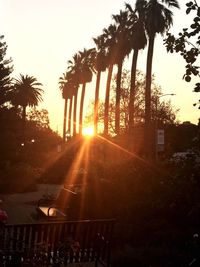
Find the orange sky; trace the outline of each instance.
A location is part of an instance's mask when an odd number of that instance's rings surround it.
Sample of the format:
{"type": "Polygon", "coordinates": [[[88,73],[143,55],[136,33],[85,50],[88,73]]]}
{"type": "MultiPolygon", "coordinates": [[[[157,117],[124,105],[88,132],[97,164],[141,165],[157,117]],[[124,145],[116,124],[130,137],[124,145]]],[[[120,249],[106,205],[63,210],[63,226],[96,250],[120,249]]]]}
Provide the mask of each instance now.
{"type": "MultiPolygon", "coordinates": [[[[8,47],[8,56],[12,57],[15,69],[14,77],[21,73],[35,76],[39,81],[43,83],[45,92],[44,102],[41,106],[45,108],[49,111],[51,126],[53,129],[62,132],[63,108],[64,101],[62,99],[58,86],[58,79],[66,69],[67,62],[77,51],[94,46],[92,39],[100,34],[103,28],[108,26],[112,22],[111,18],[111,14],[117,14],[124,6],[124,0],[97,0],[95,1],[89,0],[5,0],[0,0],[0,20],[1,30],[0,34],[4,34],[8,47]]],[[[153,62],[153,72],[156,77],[156,83],[162,87],[163,93],[174,93],[177,95],[170,98],[174,106],[180,109],[178,119],[182,121],[189,120],[194,123],[198,122],[200,111],[193,107],[193,103],[198,101],[199,95],[192,92],[194,81],[190,83],[186,83],[182,79],[185,63],[180,56],[173,54],[167,54],[165,48],[163,47],[161,37],[157,37],[153,62]]],[[[185,15],[185,6],[186,0],[180,0],[182,9],[175,12],[173,31],[177,32],[187,25],[188,26],[189,17],[185,15]]],[[[146,62],[146,49],[139,56],[138,68],[145,72],[146,62]]],[[[94,83],[87,88],[85,107],[87,107],[88,99],[94,98],[94,83]]],[[[125,66],[130,69],[130,63],[126,60],[125,66]]],[[[136,1],[126,1],[133,5],[136,1]]],[[[104,97],[104,90],[102,90],[101,97],[104,97]]]]}

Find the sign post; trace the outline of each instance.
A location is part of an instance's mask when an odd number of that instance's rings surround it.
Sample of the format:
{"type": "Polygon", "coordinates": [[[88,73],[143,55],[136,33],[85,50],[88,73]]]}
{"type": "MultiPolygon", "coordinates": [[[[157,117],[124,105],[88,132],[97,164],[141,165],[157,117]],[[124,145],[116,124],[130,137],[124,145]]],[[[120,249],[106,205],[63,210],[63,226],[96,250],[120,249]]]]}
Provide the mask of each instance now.
{"type": "Polygon", "coordinates": [[[156,162],[158,157],[158,152],[160,152],[164,151],[165,138],[164,137],[164,131],[163,129],[159,129],[157,130],[156,141],[156,162]]]}

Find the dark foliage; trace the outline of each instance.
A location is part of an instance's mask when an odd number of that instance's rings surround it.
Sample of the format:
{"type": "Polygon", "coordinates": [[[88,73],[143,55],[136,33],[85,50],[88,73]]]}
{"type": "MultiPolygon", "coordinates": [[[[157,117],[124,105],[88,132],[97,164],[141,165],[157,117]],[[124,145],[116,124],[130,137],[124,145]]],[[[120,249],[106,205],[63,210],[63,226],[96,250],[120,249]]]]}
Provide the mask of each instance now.
{"type": "Polygon", "coordinates": [[[32,190],[46,165],[57,153],[57,146],[60,142],[61,138],[49,128],[48,114],[44,111],[32,111],[26,125],[26,136],[22,131],[22,122],[19,109],[4,107],[0,109],[0,123],[1,127],[0,138],[1,142],[0,149],[0,174],[1,192],[21,191],[32,190]]]}
{"type": "MultiPolygon", "coordinates": [[[[179,33],[179,37],[176,37],[170,33],[167,34],[167,37],[164,42],[166,46],[168,52],[174,53],[172,52],[180,53],[180,54],[184,59],[186,63],[185,67],[186,71],[183,77],[184,78],[186,82],[190,82],[192,78],[192,76],[199,76],[199,66],[195,64],[197,64],[197,60],[200,54],[200,49],[199,51],[200,43],[200,8],[195,0],[191,1],[189,1],[186,5],[186,14],[193,12],[193,14],[195,13],[192,24],[187,28],[185,28],[179,33]]],[[[199,82],[195,84],[194,92],[200,92],[200,84],[199,82]]]]}
{"type": "MultiPolygon", "coordinates": [[[[99,146],[95,143],[89,148],[90,154],[81,161],[79,167],[86,169],[86,174],[77,175],[74,181],[79,183],[87,180],[87,185],[75,204],[76,210],[81,208],[80,203],[84,198],[84,209],[82,208],[82,218],[86,219],[91,218],[116,218],[117,221],[113,238],[113,254],[112,256],[113,266],[147,266],[151,265],[164,266],[185,266],[191,262],[195,256],[195,252],[194,248],[196,240],[192,236],[199,233],[200,207],[200,184],[199,179],[200,165],[192,158],[188,158],[179,164],[172,162],[165,163],[161,167],[150,164],[135,156],[126,153],[115,146],[104,144],[99,140],[99,146]],[[88,159],[88,166],[86,163],[88,159]]],[[[80,153],[83,140],[68,142],[68,147],[58,161],[45,171],[45,178],[50,177],[51,181],[56,181],[56,177],[65,182],[66,186],[70,184],[70,180],[72,173],[71,167],[74,166],[74,161],[80,153]]]]}
{"type": "Polygon", "coordinates": [[[168,125],[165,129],[165,143],[166,143],[165,147],[167,155],[170,156],[174,153],[177,152],[183,152],[188,150],[194,147],[198,144],[198,126],[193,124],[189,122],[184,122],[184,123],[176,125],[168,125]]]}
{"type": "Polygon", "coordinates": [[[8,101],[9,101],[10,80],[10,75],[12,71],[12,65],[11,67],[12,60],[10,59],[6,59],[6,57],[7,47],[6,42],[3,41],[4,36],[1,35],[0,38],[0,106],[4,104],[8,101]]]}

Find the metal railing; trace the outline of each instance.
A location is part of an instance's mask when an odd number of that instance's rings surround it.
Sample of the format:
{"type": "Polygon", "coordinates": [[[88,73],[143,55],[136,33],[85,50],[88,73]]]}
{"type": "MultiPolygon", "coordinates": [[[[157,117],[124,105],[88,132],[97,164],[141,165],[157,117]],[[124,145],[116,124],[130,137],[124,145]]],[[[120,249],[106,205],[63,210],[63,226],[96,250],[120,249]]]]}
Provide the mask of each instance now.
{"type": "Polygon", "coordinates": [[[92,261],[104,263],[105,266],[109,266],[110,244],[113,230],[114,220],[95,220],[93,221],[88,220],[84,221],[76,221],[46,222],[34,224],[29,224],[7,225],[1,227],[0,250],[0,266],[38,266],[65,266],[70,263],[79,262],[92,262],[92,261]]]}

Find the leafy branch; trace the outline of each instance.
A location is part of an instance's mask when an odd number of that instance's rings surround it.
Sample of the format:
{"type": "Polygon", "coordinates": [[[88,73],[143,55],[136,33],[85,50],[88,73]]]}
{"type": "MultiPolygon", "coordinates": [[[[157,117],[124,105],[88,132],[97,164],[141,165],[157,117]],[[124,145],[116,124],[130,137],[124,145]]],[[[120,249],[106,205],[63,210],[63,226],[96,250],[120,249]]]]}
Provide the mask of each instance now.
{"type": "MultiPolygon", "coordinates": [[[[199,76],[200,78],[200,66],[196,65],[197,60],[200,54],[200,8],[197,3],[196,0],[195,0],[188,2],[186,5],[186,14],[188,15],[191,11],[195,12],[195,15],[192,23],[189,28],[183,28],[182,32],[179,33],[179,37],[177,38],[169,32],[167,33],[167,37],[164,41],[167,51],[172,53],[174,52],[179,53],[183,57],[187,64],[186,63],[185,69],[185,73],[183,76],[183,80],[184,78],[186,82],[190,82],[192,78],[192,76],[199,76]],[[190,41],[194,36],[195,40],[190,41]]],[[[194,88],[194,92],[200,92],[200,83],[196,83],[196,84],[194,88]]]]}

